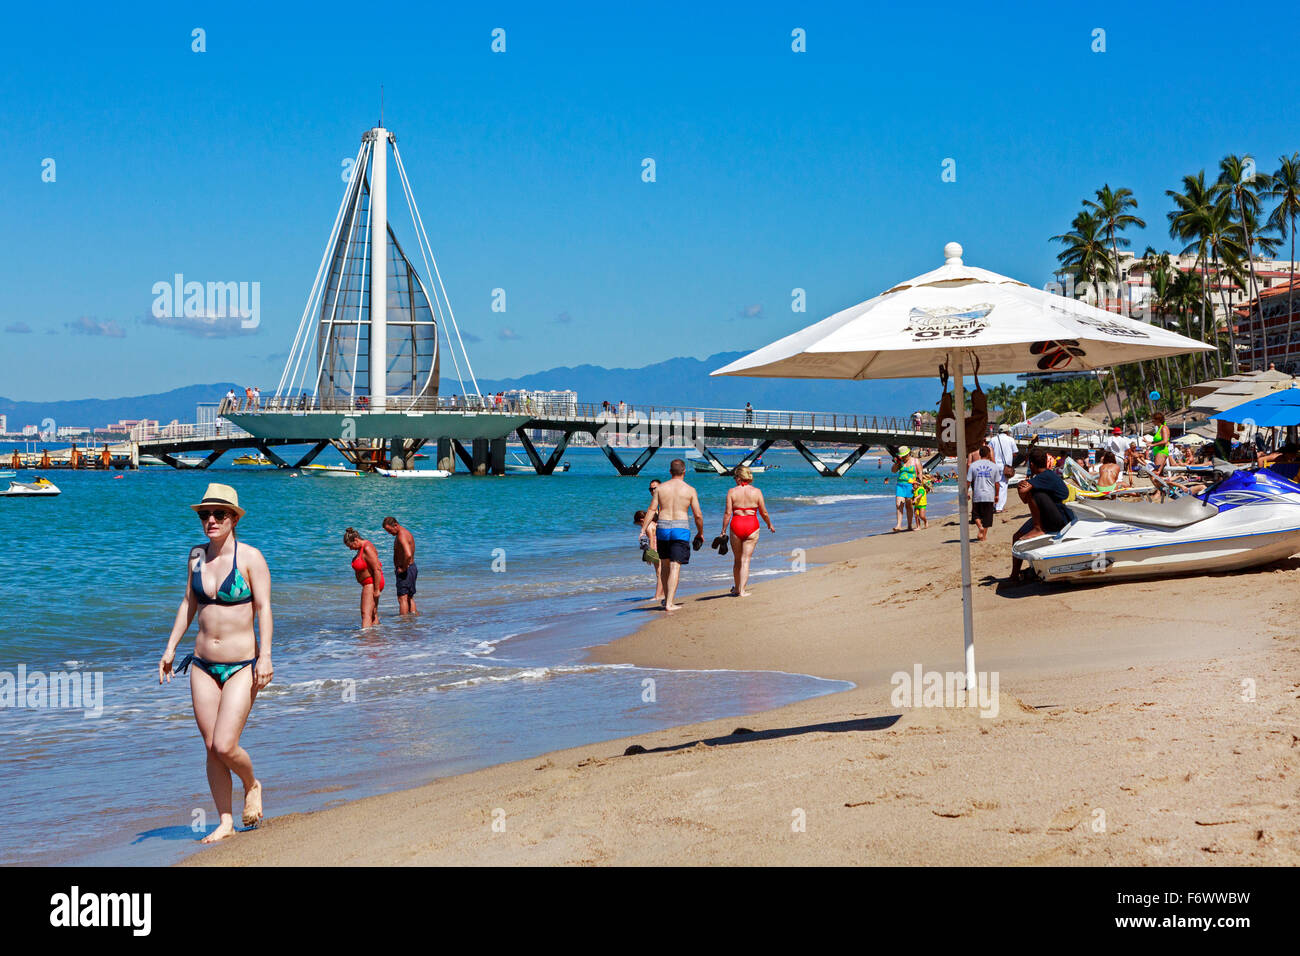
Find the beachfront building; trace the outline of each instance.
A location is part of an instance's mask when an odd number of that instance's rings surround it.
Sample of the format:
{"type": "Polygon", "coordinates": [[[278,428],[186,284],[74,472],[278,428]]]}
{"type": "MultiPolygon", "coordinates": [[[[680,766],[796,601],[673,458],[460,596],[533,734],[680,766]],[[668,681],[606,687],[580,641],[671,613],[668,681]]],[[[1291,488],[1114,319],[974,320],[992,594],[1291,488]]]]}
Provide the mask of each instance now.
{"type": "Polygon", "coordinates": [[[3,414],[0,414],[0,435],[5,435],[8,433],[7,424],[7,416],[3,414]]]}
{"type": "Polygon", "coordinates": [[[1289,272],[1284,274],[1285,281],[1274,281],[1270,287],[1262,287],[1258,300],[1251,299],[1235,310],[1238,333],[1249,339],[1242,357],[1243,369],[1264,370],[1271,364],[1281,371],[1295,375],[1300,369],[1300,276],[1292,288],[1289,272]],[[1262,309],[1264,336],[1257,334],[1262,309]]]}
{"type": "Polygon", "coordinates": [[[87,426],[58,426],[56,430],[56,437],[62,439],[67,439],[91,435],[91,429],[87,426]]]}

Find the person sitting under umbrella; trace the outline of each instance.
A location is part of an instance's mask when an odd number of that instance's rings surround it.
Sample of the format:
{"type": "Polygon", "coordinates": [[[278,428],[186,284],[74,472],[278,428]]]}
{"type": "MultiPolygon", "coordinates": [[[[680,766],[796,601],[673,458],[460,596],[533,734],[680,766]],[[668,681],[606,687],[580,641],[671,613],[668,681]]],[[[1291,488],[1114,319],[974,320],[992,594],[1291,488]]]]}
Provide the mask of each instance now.
{"type": "MultiPolygon", "coordinates": [[[[1074,518],[1064,504],[1069,495],[1069,490],[1059,473],[1048,468],[1046,451],[1038,446],[1029,451],[1028,462],[1030,477],[1017,486],[1017,492],[1030,509],[1030,517],[1012,537],[1013,544],[1023,538],[1046,534],[1055,534],[1074,518]]],[[[1011,572],[1007,584],[1022,584],[1021,558],[1013,557],[1011,572]]]]}

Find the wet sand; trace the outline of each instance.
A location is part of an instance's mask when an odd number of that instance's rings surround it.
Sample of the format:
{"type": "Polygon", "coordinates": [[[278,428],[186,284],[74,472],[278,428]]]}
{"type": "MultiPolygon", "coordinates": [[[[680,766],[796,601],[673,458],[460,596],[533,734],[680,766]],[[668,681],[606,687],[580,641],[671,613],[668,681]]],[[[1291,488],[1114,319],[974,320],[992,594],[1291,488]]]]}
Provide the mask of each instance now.
{"type": "MultiPolygon", "coordinates": [[[[961,670],[962,632],[956,520],[933,518],[927,531],[875,536],[809,553],[807,571],[751,584],[754,596],[740,600],[719,592],[685,598],[683,610],[591,652],[592,659],[661,668],[771,669],[853,681],[855,689],[772,710],[556,752],[313,813],[275,817],[275,780],[267,780],[265,826],[190,857],[185,865],[604,864],[1298,864],[1300,855],[1300,642],[1290,626],[1300,560],[1235,574],[1064,588],[1035,585],[998,592],[994,582],[1009,570],[1009,536],[1024,515],[1010,513],[983,544],[972,541],[977,669],[998,678],[997,714],[984,717],[974,708],[900,706],[890,677],[898,672],[961,670]]],[[[673,692],[668,678],[655,687],[660,702],[673,692]]],[[[779,547],[780,537],[764,533],[759,548],[779,547]]]]}

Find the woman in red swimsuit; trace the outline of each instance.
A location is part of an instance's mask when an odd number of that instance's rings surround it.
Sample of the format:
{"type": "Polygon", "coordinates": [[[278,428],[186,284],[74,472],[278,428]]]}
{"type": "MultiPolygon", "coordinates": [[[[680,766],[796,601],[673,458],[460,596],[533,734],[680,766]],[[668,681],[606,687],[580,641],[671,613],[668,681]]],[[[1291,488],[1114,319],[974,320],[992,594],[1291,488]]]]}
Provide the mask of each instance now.
{"type": "Polygon", "coordinates": [[[733,596],[746,597],[751,593],[746,588],[752,558],[760,533],[759,514],[770,531],[775,531],[766,508],[762,492],[754,486],[752,473],[748,467],[738,466],[734,471],[736,486],[729,490],[725,504],[723,532],[730,532],[730,544],[733,551],[733,571],[734,585],[730,592],[733,596]]]}
{"type": "Polygon", "coordinates": [[[344,542],[350,549],[359,552],[350,564],[356,575],[357,582],[362,585],[361,609],[362,627],[368,627],[378,623],[378,602],[385,585],[382,567],[373,544],[364,538],[350,526],[344,533],[344,542]]]}

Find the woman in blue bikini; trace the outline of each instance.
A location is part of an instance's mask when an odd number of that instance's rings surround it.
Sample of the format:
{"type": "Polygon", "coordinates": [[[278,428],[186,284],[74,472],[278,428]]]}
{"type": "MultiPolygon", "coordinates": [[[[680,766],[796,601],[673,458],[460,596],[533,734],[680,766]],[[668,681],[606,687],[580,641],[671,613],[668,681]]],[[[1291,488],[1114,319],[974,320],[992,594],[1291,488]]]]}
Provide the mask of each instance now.
{"type": "Polygon", "coordinates": [[[185,596],[178,609],[169,640],[158,666],[159,682],[188,670],[195,718],[207,749],[207,778],[221,819],[218,827],[201,841],[210,844],[234,835],[231,770],[240,777],[245,790],[242,820],[245,826],[254,826],[263,818],[261,782],[255,778],[250,756],[238,743],[258,691],[272,681],[271,643],[273,627],[270,605],[270,574],[260,550],[236,541],[235,526],[245,513],[233,487],[215,483],[209,485],[202,502],[190,506],[198,514],[209,543],[191,549],[185,596]],[[194,650],[172,671],[176,647],[197,615],[199,625],[194,650]]]}

